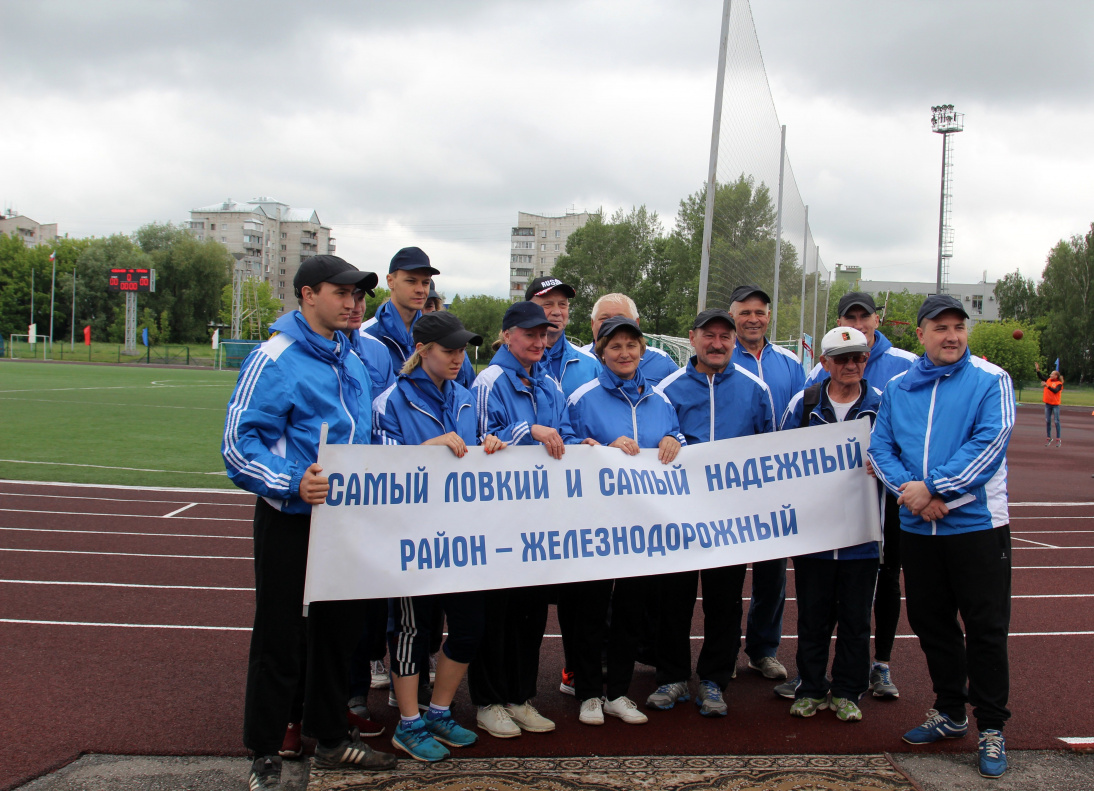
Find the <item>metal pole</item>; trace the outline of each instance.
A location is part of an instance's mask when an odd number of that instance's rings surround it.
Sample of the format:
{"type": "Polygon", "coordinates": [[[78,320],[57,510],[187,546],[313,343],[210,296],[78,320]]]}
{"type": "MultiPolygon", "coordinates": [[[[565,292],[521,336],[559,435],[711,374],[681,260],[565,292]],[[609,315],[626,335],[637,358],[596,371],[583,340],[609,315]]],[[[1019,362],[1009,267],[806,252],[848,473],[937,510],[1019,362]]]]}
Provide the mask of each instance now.
{"type": "Polygon", "coordinates": [[[943,142],[942,173],[941,177],[938,246],[936,289],[937,294],[942,294],[942,268],[943,252],[944,230],[944,222],[946,191],[946,144],[949,133],[942,133],[943,142]]]}
{"type": "MultiPolygon", "coordinates": [[[[828,285],[826,289],[826,299],[825,303],[824,320],[825,326],[827,329],[827,321],[829,313],[829,306],[831,287],[831,280],[829,280],[828,285]]],[[[818,261],[818,271],[819,269],[819,259],[818,261]]]]}
{"type": "Polygon", "coordinates": [[[74,266],[73,273],[73,289],[72,312],[71,341],[70,342],[70,351],[74,351],[74,337],[76,308],[76,270],[74,266]]]}
{"type": "Polygon", "coordinates": [[[708,169],[707,189],[701,252],[701,265],[697,311],[701,312],[706,309],[706,301],[709,282],[710,251],[712,235],[712,226],[715,200],[718,153],[720,137],[720,126],[727,54],[729,25],[732,0],[724,0],[721,28],[715,102],[713,119],[710,155],[708,169]]]}
{"type": "Polygon", "coordinates": [[[30,314],[30,323],[32,326],[35,322],[34,317],[34,275],[35,271],[32,264],[31,273],[31,291],[30,314]]]}
{"type": "Polygon", "coordinates": [[[50,311],[50,323],[49,346],[51,353],[52,351],[54,322],[54,299],[55,291],[56,269],[56,262],[54,257],[52,269],[51,288],[50,311]]]}
{"type": "Polygon", "coordinates": [[[802,257],[802,271],[800,307],[799,339],[804,338],[804,321],[807,269],[808,235],[809,235],[808,216],[809,207],[805,205],[805,221],[803,238],[802,257]]]}
{"type": "Polygon", "coordinates": [[[777,341],[777,333],[781,247],[781,234],[783,206],[784,171],[785,157],[786,126],[782,124],[781,131],[780,158],[777,215],[775,242],[774,271],[774,282],[772,292],[772,303],[771,338],[777,341]]]}

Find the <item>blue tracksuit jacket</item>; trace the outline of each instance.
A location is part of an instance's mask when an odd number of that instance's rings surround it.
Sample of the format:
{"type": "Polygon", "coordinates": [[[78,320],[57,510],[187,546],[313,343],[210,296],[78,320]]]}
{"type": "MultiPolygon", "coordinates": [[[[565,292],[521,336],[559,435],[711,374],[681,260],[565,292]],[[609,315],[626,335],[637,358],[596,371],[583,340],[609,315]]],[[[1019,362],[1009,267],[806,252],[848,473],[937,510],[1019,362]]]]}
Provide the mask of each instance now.
{"type": "Polygon", "coordinates": [[[543,362],[550,376],[560,383],[563,393],[567,398],[580,386],[596,378],[602,367],[600,361],[591,353],[573,346],[563,335],[560,340],[545,352],[543,362]]]}
{"type": "Polygon", "coordinates": [[[805,376],[801,365],[796,355],[784,348],[765,341],[759,360],[747,351],[741,344],[739,338],[730,361],[760,378],[768,387],[771,395],[775,416],[781,416],[794,395],[803,389],[805,376]]]}
{"type": "Polygon", "coordinates": [[[940,520],[928,523],[905,508],[900,509],[901,526],[904,531],[930,535],[969,532],[1008,524],[1006,452],[1015,416],[1015,401],[1011,379],[1003,369],[966,352],[960,361],[950,366],[935,366],[926,356],[886,385],[871,440],[869,454],[878,477],[897,497],[901,485],[912,480],[923,480],[930,491],[949,503],[965,501],[940,520]]]}
{"type": "MultiPolygon", "coordinates": [[[[384,343],[391,357],[394,372],[397,376],[407,359],[412,355],[416,345],[412,335],[413,326],[422,315],[421,311],[417,312],[408,332],[398,311],[389,300],[381,305],[371,319],[364,323],[361,329],[384,343]]],[[[466,388],[470,388],[475,378],[474,368],[469,357],[465,356],[460,372],[455,381],[466,388]]]]}
{"type": "Polygon", "coordinates": [[[277,334],[251,352],[241,367],[236,387],[228,403],[222,451],[228,475],[235,484],[266,499],[274,507],[286,513],[309,514],[312,507],[299,499],[299,484],[307,467],[317,460],[321,425],[328,423],[328,442],[339,444],[371,444],[371,382],[363,362],[351,350],[347,337],[338,331],[331,341],[312,330],[298,310],[280,317],[270,328],[277,334]]]}
{"type": "Polygon", "coordinates": [[[531,427],[537,424],[555,428],[567,444],[574,444],[581,441],[572,433],[565,407],[565,398],[557,382],[547,374],[542,362],[534,364],[529,376],[504,344],[493,356],[491,364],[477,376],[471,389],[475,402],[479,441],[490,433],[509,444],[541,444],[531,438],[531,427]],[[529,377],[529,386],[520,380],[529,377]]]}
{"type": "Polygon", "coordinates": [[[350,333],[349,338],[353,349],[364,363],[370,377],[374,394],[382,393],[395,382],[395,374],[390,354],[386,346],[383,342],[361,328],[350,333]]]}
{"type": "Polygon", "coordinates": [[[598,377],[575,390],[568,400],[569,419],[572,430],[579,439],[591,438],[606,446],[623,436],[632,438],[643,448],[656,448],[665,436],[672,436],[684,445],[687,441],[680,431],[676,413],[667,397],[656,389],[647,384],[640,370],[630,380],[623,380],[604,366],[598,377]]]}
{"type": "Polygon", "coordinates": [[[476,432],[476,420],[473,397],[467,389],[452,381],[445,381],[443,391],[437,387],[422,368],[418,367],[409,374],[401,374],[395,383],[375,399],[373,405],[373,440],[375,444],[400,445],[419,445],[440,435],[455,431],[469,447],[479,444],[476,432]]]}
{"type": "Polygon", "coordinates": [[[773,432],[776,427],[770,392],[766,384],[753,374],[739,366],[731,365],[711,379],[696,370],[694,356],[686,366],[663,380],[657,388],[666,395],[676,411],[681,431],[689,444],[773,432]]]}

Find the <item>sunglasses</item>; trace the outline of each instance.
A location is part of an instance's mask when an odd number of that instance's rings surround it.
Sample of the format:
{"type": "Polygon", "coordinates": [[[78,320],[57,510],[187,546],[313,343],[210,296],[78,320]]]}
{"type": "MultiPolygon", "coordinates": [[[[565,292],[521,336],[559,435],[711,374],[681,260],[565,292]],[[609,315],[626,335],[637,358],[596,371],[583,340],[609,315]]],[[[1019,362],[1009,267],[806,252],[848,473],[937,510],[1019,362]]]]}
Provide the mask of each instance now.
{"type": "Polygon", "coordinates": [[[852,363],[859,364],[864,363],[868,356],[864,353],[858,352],[860,353],[855,353],[832,356],[828,358],[836,365],[846,365],[852,363]]]}

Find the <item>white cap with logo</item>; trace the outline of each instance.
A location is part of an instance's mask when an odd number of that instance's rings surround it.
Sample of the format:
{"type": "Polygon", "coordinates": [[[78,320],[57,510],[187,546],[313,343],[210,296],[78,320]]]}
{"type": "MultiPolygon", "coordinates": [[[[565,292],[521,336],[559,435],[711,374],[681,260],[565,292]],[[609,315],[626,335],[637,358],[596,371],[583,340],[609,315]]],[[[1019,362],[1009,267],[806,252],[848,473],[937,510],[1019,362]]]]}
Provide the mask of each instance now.
{"type": "Polygon", "coordinates": [[[829,357],[858,352],[869,352],[869,342],[865,335],[860,331],[852,327],[837,327],[824,334],[821,343],[821,354],[829,357]]]}

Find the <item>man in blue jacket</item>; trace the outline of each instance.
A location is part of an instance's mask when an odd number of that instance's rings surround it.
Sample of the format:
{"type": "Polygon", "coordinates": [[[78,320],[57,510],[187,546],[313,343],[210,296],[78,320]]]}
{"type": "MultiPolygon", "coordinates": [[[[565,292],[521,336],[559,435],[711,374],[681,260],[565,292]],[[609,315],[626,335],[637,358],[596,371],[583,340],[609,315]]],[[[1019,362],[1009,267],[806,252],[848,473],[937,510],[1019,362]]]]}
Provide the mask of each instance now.
{"type": "Polygon", "coordinates": [[[960,301],[948,295],[930,295],[917,313],[917,333],[926,353],[910,370],[887,383],[868,452],[877,476],[899,499],[907,610],[910,624],[925,653],[936,699],[925,723],[903,735],[913,745],[966,736],[968,728],[965,704],[971,701],[979,732],[979,770],[984,777],[999,777],[1008,769],[1002,728],[1008,718],[1009,676],[1007,642],[1010,618],[1011,556],[1005,456],[1016,412],[1011,378],[1004,370],[968,353],[966,313],[960,301]]]}
{"type": "MultiPolygon", "coordinates": [[[[793,396],[804,388],[804,375],[798,357],[784,348],[767,342],[766,334],[770,319],[770,297],[757,285],[744,285],[735,289],[731,296],[730,313],[735,320],[737,340],[731,361],[761,379],[769,388],[776,418],[782,415],[793,396]]],[[[746,644],[750,667],[770,679],[787,678],[785,667],[775,657],[780,642],[785,598],[786,558],[753,564],[752,598],[749,607],[746,644]]]]}
{"type": "MultiPolygon", "coordinates": [[[[874,697],[893,700],[899,697],[899,691],[891,679],[890,661],[901,609],[899,508],[895,496],[888,494],[886,498],[883,526],[884,531],[883,556],[879,570],[874,606],[874,660],[871,671],[870,688],[874,697]]],[[[873,386],[882,389],[891,378],[909,369],[919,359],[916,355],[896,347],[878,330],[880,320],[873,297],[865,292],[848,292],[838,302],[837,326],[854,328],[866,336],[870,348],[863,377],[873,386]]],[[[806,378],[805,387],[827,380],[829,375],[819,362],[806,378]]]]}
{"type": "Polygon", "coordinates": [[[279,754],[301,671],[303,644],[307,645],[307,679],[304,704],[304,728],[318,740],[314,760],[320,768],[392,768],[395,756],[376,752],[347,731],[348,659],[361,633],[365,611],[363,601],[315,602],[304,619],[302,611],[311,509],[325,500],[329,485],[317,461],[320,427],[326,422],[332,443],[370,444],[371,388],[368,373],[345,337],[357,285],[370,290],[377,282],[375,274],[359,271],[340,258],[324,254],[302,262],[293,283],[301,308],[278,319],[271,328],[278,333],[251,353],[243,364],[227,412],[222,452],[229,477],[237,485],[258,495],[254,519],[256,609],[250,647],[244,717],[244,743],[255,755],[250,777],[250,790],[279,787],[281,762],[279,754]]]}
{"type": "MultiPolygon", "coordinates": [[[[391,260],[386,282],[391,296],[363,326],[363,330],[382,341],[387,347],[390,354],[395,377],[400,373],[405,362],[413,353],[415,346],[412,335],[413,325],[421,316],[432,289],[432,277],[440,274],[439,270],[432,267],[428,255],[418,247],[407,247],[398,251],[391,260]]],[[[469,389],[475,378],[474,367],[467,357],[456,382],[469,389]]]]}
{"type": "Polygon", "coordinates": [[[550,376],[558,382],[567,398],[580,386],[597,378],[601,366],[595,355],[588,351],[573,346],[566,337],[565,330],[569,323],[569,302],[576,294],[575,289],[556,278],[547,276],[537,278],[530,282],[526,290],[526,299],[541,306],[551,326],[547,330],[547,348],[542,359],[550,376]]]}
{"type": "MultiPolygon", "coordinates": [[[[722,693],[734,676],[741,638],[742,592],[747,565],[661,575],[657,579],[658,624],[655,655],[658,689],[647,698],[647,707],[666,710],[690,697],[691,658],[690,629],[700,575],[703,589],[704,638],[696,669],[699,679],[696,701],[701,715],[711,717],[724,716],[729,712],[722,693]]],[[[686,367],[665,378],[658,388],[675,408],[681,431],[690,444],[775,431],[775,419],[768,387],[756,376],[731,362],[735,341],[734,319],[724,310],[712,309],[699,313],[688,336],[695,353],[686,367]]]]}

